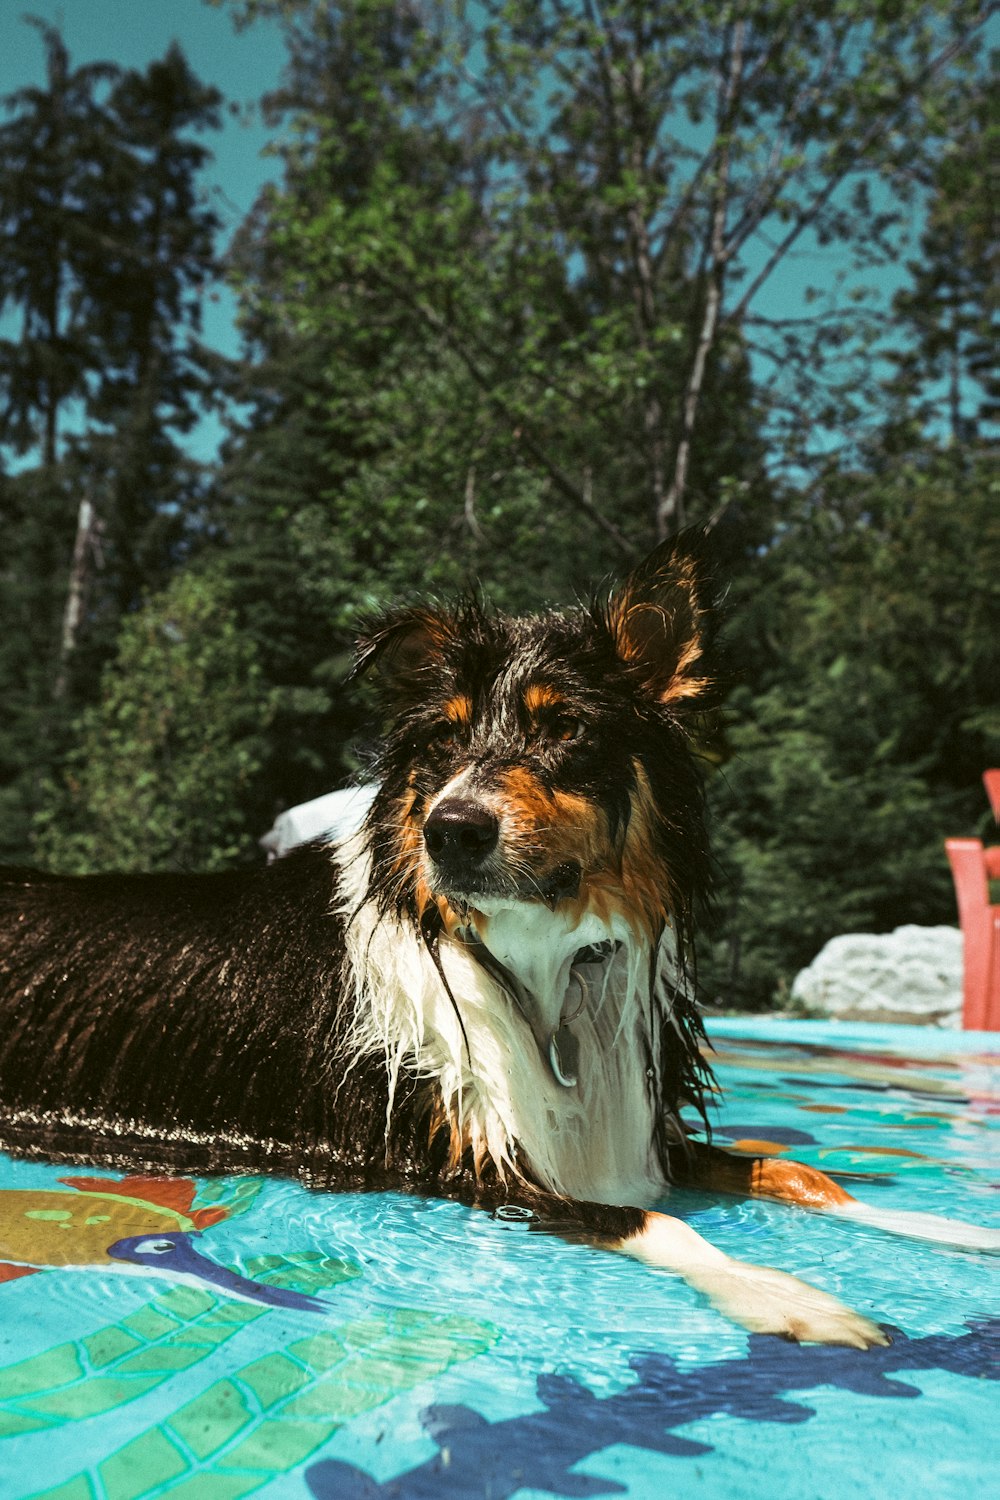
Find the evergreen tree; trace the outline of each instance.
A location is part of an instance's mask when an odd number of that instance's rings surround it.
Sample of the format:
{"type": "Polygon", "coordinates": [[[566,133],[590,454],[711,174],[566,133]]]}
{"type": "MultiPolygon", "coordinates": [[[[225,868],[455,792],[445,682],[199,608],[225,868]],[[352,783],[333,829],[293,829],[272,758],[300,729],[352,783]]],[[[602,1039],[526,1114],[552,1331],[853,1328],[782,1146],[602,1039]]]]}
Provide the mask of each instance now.
{"type": "Polygon", "coordinates": [[[103,360],[88,389],[86,435],[74,443],[74,455],[97,513],[91,524],[99,528],[102,562],[99,599],[92,597],[83,674],[86,680],[108,652],[121,616],[167,578],[192,522],[200,522],[204,486],[197,469],[185,456],[182,443],[206,407],[215,404],[219,360],[199,346],[202,298],[218,271],[213,243],[220,226],[216,213],[201,200],[197,178],[210,152],[191,134],[219,127],[220,94],[197,80],[176,44],[144,72],[123,72],[108,97],[107,110],[121,148],[100,173],[90,210],[103,231],[98,251],[83,269],[93,302],[88,333],[103,360]]]}
{"type": "MultiPolygon", "coordinates": [[[[350,747],[361,721],[356,696],[344,687],[351,625],[376,579],[389,589],[421,572],[423,584],[433,586],[435,564],[450,587],[463,577],[461,561],[450,563],[441,537],[421,551],[404,519],[408,509],[424,514],[408,483],[398,493],[364,494],[370,468],[386,457],[386,428],[397,415],[411,432],[415,422],[391,396],[393,411],[374,409],[408,366],[419,348],[412,323],[395,308],[390,318],[370,300],[328,327],[302,327],[300,308],[308,265],[298,286],[285,218],[323,214],[332,200],[363,213],[377,200],[387,162],[407,182],[439,194],[458,171],[458,154],[432,119],[436,103],[421,29],[396,6],[356,6],[347,17],[324,5],[308,6],[290,32],[290,69],[283,88],[264,103],[272,123],[286,122],[283,189],[267,189],[237,237],[231,267],[240,296],[247,358],[232,391],[247,415],[225,449],[213,517],[224,550],[223,561],[244,626],[255,642],[275,698],[272,780],[259,816],[268,820],[280,807],[327,790],[353,768],[350,747]]],[[[450,464],[451,434],[438,447],[438,463],[450,464]]]]}
{"type": "Polygon", "coordinates": [[[929,203],[917,259],[909,263],[910,282],[894,298],[894,309],[906,343],[892,355],[898,373],[890,389],[902,401],[909,420],[943,428],[958,445],[997,434],[1000,417],[1000,371],[996,354],[1000,344],[1000,193],[1000,79],[995,58],[990,72],[958,96],[952,113],[950,146],[935,162],[929,176],[929,203]]]}
{"type": "Polygon", "coordinates": [[[0,521],[4,542],[0,571],[0,690],[4,706],[0,719],[0,863],[22,863],[30,856],[32,812],[39,806],[48,760],[63,729],[62,717],[55,714],[51,690],[56,673],[76,497],[68,490],[63,470],[57,466],[28,469],[14,476],[0,475],[0,521]]]}
{"type": "Polygon", "coordinates": [[[100,227],[91,210],[96,165],[113,159],[118,145],[103,99],[121,70],[109,63],[89,64],[74,70],[59,31],[34,17],[27,20],[40,31],[46,52],[46,86],[19,90],[2,101],[11,118],[0,130],[0,310],[16,312],[21,323],[18,338],[0,340],[0,440],[22,454],[37,446],[44,466],[53,467],[59,456],[60,419],[69,403],[86,395],[88,377],[100,358],[90,343],[88,324],[93,306],[84,268],[96,255],[100,227]]]}
{"type": "Polygon", "coordinates": [[[2,600],[3,626],[24,629],[0,650],[0,686],[7,710],[0,740],[0,800],[7,814],[0,844],[20,858],[45,768],[58,755],[72,711],[94,693],[121,618],[166,578],[203,505],[204,480],[182,451],[182,439],[209,398],[212,361],[196,344],[201,295],[215,270],[213,241],[218,219],[199,199],[196,179],[208,152],[191,134],[218,125],[219,93],[198,83],[176,47],[142,74],[101,63],[74,69],[58,30],[34,21],[41,32],[48,58],[45,87],[16,91],[5,102],[10,118],[0,129],[0,305],[19,322],[18,334],[0,343],[0,444],[37,464],[7,482],[2,498],[6,553],[19,567],[2,600]],[[18,764],[25,745],[36,746],[27,763],[18,764]]]}

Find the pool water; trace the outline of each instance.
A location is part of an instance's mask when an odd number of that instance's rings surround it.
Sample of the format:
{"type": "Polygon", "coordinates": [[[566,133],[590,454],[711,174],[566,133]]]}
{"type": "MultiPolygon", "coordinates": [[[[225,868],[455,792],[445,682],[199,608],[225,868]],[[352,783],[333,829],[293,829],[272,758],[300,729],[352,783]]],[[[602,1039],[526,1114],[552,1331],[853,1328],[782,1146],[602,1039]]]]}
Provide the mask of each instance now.
{"type": "MultiPolygon", "coordinates": [[[[676,1192],[669,1206],[727,1253],[792,1271],[894,1329],[892,1346],[866,1352],[795,1345],[735,1328],[677,1278],[439,1200],[311,1193],[287,1182],[230,1179],[168,1184],[0,1158],[0,1231],[9,1259],[0,1269],[0,1498],[43,1495],[61,1500],[225,1500],[236,1496],[487,1500],[565,1496],[841,1497],[885,1496],[907,1486],[924,1499],[1000,1492],[996,1441],[1000,1260],[769,1203],[676,1192]],[[233,1295],[186,1270],[182,1257],[161,1266],[106,1258],[102,1248],[125,1237],[143,1247],[196,1243],[200,1255],[265,1287],[301,1294],[278,1306],[233,1295]]],[[[997,1038],[891,1027],[738,1019],[712,1023],[716,1070],[724,1091],[715,1126],[720,1144],[790,1156],[825,1169],[870,1204],[997,1224],[997,1038]]]]}

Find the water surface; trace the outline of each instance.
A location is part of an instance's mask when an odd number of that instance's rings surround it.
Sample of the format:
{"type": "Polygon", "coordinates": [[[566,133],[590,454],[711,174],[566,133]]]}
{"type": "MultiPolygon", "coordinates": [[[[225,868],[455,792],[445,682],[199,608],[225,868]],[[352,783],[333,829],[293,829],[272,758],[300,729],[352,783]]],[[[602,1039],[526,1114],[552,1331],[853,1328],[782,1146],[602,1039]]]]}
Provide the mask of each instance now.
{"type": "MultiPolygon", "coordinates": [[[[728,1253],[795,1272],[895,1330],[891,1348],[866,1352],[799,1347],[736,1329],[677,1278],[448,1203],[393,1195],[318,1195],[281,1180],[205,1179],[186,1190],[80,1167],[78,1171],[0,1158],[0,1227],[15,1250],[0,1281],[0,1496],[95,1500],[214,1497],[519,1497],[586,1495],[749,1497],[872,1497],[909,1490],[929,1499],[997,1492],[998,1258],[906,1240],[867,1226],[775,1205],[676,1192],[669,1206],[728,1253]],[[291,1295],[284,1306],[240,1296],[191,1274],[186,1248],[210,1263],[291,1295]],[[101,1257],[106,1242],[145,1246],[145,1261],[101,1257]]],[[[723,1099],[715,1117],[719,1143],[794,1157],[829,1171],[868,1203],[997,1224],[997,1038],[891,1027],[738,1020],[711,1026],[723,1099]]]]}

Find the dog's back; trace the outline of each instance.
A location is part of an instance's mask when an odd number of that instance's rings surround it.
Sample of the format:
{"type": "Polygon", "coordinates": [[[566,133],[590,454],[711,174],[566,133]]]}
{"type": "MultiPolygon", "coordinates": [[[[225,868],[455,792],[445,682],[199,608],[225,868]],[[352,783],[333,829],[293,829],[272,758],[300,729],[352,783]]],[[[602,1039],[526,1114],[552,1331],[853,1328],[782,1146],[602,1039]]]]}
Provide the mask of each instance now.
{"type": "Polygon", "coordinates": [[[66,1156],[114,1158],[130,1165],[255,1169],[269,1159],[275,1169],[293,1170],[296,1152],[332,1150],[324,1110],[331,1047],[336,1046],[342,926],[334,898],[335,871],[327,850],[309,847],[268,868],[209,875],[96,875],[78,878],[9,870],[0,875],[0,1136],[8,1145],[66,1156]]]}

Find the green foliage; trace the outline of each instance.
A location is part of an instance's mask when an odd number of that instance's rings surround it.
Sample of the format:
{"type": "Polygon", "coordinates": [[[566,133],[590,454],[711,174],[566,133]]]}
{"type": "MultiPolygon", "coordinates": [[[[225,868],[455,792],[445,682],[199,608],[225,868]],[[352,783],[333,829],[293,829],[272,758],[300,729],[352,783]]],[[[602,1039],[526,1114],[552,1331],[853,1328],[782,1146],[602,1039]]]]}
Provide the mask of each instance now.
{"type": "Polygon", "coordinates": [[[223,586],[211,573],[188,571],[122,625],[116,657],[102,672],[100,701],[83,713],[75,729],[75,745],[36,820],[36,853],[47,866],[73,873],[97,869],[219,869],[248,856],[254,847],[246,829],[246,806],[262,761],[269,706],[252,644],[242,635],[223,586]]]}
{"type": "Polygon", "coordinates": [[[788,704],[776,690],[750,703],[736,698],[731,709],[737,720],[729,741],[733,758],[713,788],[715,847],[721,873],[720,890],[724,935],[704,947],[701,977],[706,997],[722,1004],[760,1008],[786,998],[793,979],[830,937],[843,933],[888,931],[903,923],[955,922],[954,903],[942,839],[962,823],[961,799],[937,796],[914,767],[876,763],[854,774],[839,760],[834,742],[824,731],[829,703],[788,704]]]}
{"type": "Polygon", "coordinates": [[[1000,511],[997,482],[987,453],[962,458],[930,451],[875,475],[832,475],[826,488],[767,559],[731,625],[733,659],[754,685],[741,687],[731,696],[730,761],[711,786],[721,875],[721,934],[702,973],[708,993],[728,1003],[768,1004],[829,938],[845,931],[886,931],[904,922],[956,922],[954,898],[942,844],[945,836],[976,832],[985,811],[980,772],[1000,762],[996,643],[1000,638],[1000,511]]]}
{"type": "Polygon", "coordinates": [[[2,101],[11,118],[0,127],[0,309],[18,314],[19,337],[0,339],[0,440],[22,454],[36,447],[45,466],[59,459],[60,424],[71,401],[84,401],[88,420],[111,428],[141,387],[158,408],[160,429],[188,428],[195,417],[191,391],[200,391],[191,351],[180,334],[199,320],[198,295],[214,268],[213,237],[220,224],[214,214],[198,202],[195,178],[208,153],[188,133],[218,126],[219,93],[198,83],[176,45],[143,75],[105,62],[74,68],[58,29],[29,16],[41,35],[47,58],[46,86],[19,90],[2,101]]]}
{"type": "Polygon", "coordinates": [[[5,549],[0,682],[5,711],[0,736],[0,849],[5,857],[26,858],[27,834],[47,767],[59,755],[72,712],[93,698],[123,615],[167,580],[201,528],[204,478],[183,452],[181,441],[212,394],[210,372],[218,364],[198,347],[201,297],[215,270],[216,215],[200,200],[197,179],[208,153],[193,135],[218,124],[219,94],[197,82],[176,46],[142,73],[99,62],[74,69],[59,30],[34,19],[46,51],[46,84],[21,90],[3,101],[8,117],[0,127],[0,305],[11,336],[0,339],[0,445],[17,458],[20,471],[0,493],[5,549]]]}
{"type": "Polygon", "coordinates": [[[911,280],[894,298],[894,308],[908,335],[905,346],[893,354],[897,373],[889,389],[926,423],[936,421],[957,444],[997,434],[1000,421],[1000,376],[996,352],[1000,342],[1000,234],[998,230],[998,163],[1000,156],[1000,66],[994,55],[989,68],[957,101],[948,149],[935,161],[930,177],[930,201],[917,259],[909,264],[911,280]]]}
{"type": "MultiPolygon", "coordinates": [[[[266,193],[238,237],[232,260],[252,359],[236,389],[251,416],[229,445],[212,516],[226,544],[224,564],[269,676],[290,708],[281,727],[294,754],[276,756],[275,795],[292,799],[317,793],[343,774],[360,721],[358,703],[342,687],[344,644],[362,609],[391,597],[478,587],[514,610],[584,594],[654,540],[655,515],[645,393],[652,378],[676,400],[682,384],[684,337],[697,298],[669,255],[656,270],[657,287],[676,313],[664,312],[651,345],[636,337],[633,260],[621,246],[627,212],[610,186],[608,215],[590,226],[580,181],[565,187],[563,223],[553,217],[542,142],[510,143],[470,93],[454,33],[417,25],[414,12],[371,0],[339,6],[285,5],[291,63],[285,86],[268,107],[286,123],[284,186],[266,193]]],[[[761,503],[754,523],[763,533],[767,504],[745,357],[737,339],[721,341],[706,374],[706,412],[718,435],[692,465],[702,514],[725,486],[761,503]]],[[[656,441],[661,451],[671,419],[661,411],[656,441]]]]}
{"type": "Polygon", "coordinates": [[[0,715],[0,863],[24,861],[30,848],[31,820],[39,806],[48,753],[61,738],[64,716],[52,695],[75,506],[68,475],[60,466],[25,471],[15,476],[0,476],[0,521],[5,543],[0,564],[0,690],[3,696],[3,711],[0,715]]]}
{"type": "Polygon", "coordinates": [[[712,780],[722,906],[702,974],[709,995],[767,1005],[834,932],[955,918],[942,837],[975,830],[984,815],[979,773],[1000,758],[996,681],[998,542],[986,433],[997,391],[985,354],[997,307],[989,152],[996,97],[977,0],[699,5],[565,4],[560,0],[227,0],[238,23],[277,17],[288,41],[288,75],[264,105],[284,171],[239,229],[227,266],[239,297],[246,355],[237,369],[208,358],[197,337],[218,226],[197,188],[220,102],[174,49],[142,74],[103,64],[74,69],[57,32],[42,24],[48,82],[13,96],[0,131],[0,297],[21,331],[0,345],[0,441],[38,464],[0,483],[5,542],[0,650],[0,855],[22,858],[33,826],[36,854],[60,867],[217,867],[248,856],[276,811],[338,785],[363,754],[365,706],[345,678],[359,613],[392,597],[479,588],[514,611],[585,594],[683,521],[709,522],[723,549],[732,618],[729,760],[712,780]],[[184,434],[212,400],[236,410],[219,466],[205,474],[184,459],[184,434]],[[871,289],[888,267],[907,271],[892,316],[871,289]],[[788,308],[774,290],[795,257],[823,270],[791,279],[788,308]]]}

